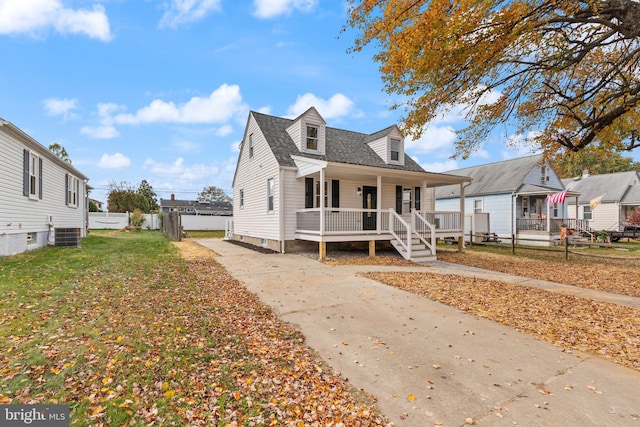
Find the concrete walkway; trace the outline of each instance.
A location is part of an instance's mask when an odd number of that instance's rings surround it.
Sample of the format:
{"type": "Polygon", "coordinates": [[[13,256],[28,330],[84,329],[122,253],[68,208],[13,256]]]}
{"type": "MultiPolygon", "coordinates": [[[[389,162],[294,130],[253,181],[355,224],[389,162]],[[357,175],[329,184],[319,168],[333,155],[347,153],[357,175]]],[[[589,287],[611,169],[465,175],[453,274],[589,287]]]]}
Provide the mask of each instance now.
{"type": "MultiPolygon", "coordinates": [[[[263,254],[217,239],[204,239],[197,242],[221,254],[217,260],[235,277],[275,310],[284,320],[298,325],[312,348],[353,386],[377,397],[380,410],[397,426],[463,426],[467,418],[472,418],[476,426],[640,426],[640,372],[579,352],[565,352],[550,344],[497,323],[481,319],[448,306],[357,276],[360,271],[428,271],[440,273],[470,274],[478,277],[509,280],[564,293],[570,291],[562,286],[438,262],[429,267],[406,267],[328,266],[308,258],[292,254],[263,254]]],[[[608,301],[618,297],[586,290],[577,291],[608,301]]],[[[637,307],[637,297],[624,301],[637,307]]]]}

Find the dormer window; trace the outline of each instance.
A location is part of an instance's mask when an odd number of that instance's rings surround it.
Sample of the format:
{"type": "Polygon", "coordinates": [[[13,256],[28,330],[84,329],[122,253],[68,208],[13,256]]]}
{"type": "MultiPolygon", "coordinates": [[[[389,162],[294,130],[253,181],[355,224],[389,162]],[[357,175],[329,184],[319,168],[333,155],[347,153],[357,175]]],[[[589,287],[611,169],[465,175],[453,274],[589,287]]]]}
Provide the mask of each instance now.
{"type": "Polygon", "coordinates": [[[391,139],[391,148],[390,146],[391,152],[391,158],[390,156],[391,161],[400,161],[400,140],[396,139],[391,139]]]}
{"type": "Polygon", "coordinates": [[[318,126],[306,125],[306,150],[318,150],[318,126]]]}

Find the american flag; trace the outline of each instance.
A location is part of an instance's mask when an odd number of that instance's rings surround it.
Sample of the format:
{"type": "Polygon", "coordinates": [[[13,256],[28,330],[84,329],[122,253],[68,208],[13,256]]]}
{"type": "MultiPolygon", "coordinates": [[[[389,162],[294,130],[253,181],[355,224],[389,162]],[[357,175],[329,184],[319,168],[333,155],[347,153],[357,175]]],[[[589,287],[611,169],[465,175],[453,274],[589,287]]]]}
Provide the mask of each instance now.
{"type": "Polygon", "coordinates": [[[546,202],[547,204],[558,203],[564,203],[565,200],[567,195],[567,190],[563,190],[563,191],[556,193],[548,195],[547,198],[546,202]]]}

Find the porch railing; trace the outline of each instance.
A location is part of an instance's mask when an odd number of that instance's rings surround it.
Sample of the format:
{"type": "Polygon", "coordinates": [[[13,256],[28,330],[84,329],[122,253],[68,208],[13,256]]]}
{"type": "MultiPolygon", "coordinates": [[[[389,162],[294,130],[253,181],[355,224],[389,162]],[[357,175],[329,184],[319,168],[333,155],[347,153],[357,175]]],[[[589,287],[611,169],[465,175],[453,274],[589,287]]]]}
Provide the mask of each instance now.
{"type": "Polygon", "coordinates": [[[566,224],[567,220],[558,219],[534,218],[516,218],[516,231],[545,231],[555,233],[559,233],[561,229],[563,224],[566,224]],[[549,229],[547,229],[547,224],[549,224],[549,229]]]}
{"type": "MultiPolygon", "coordinates": [[[[377,233],[377,218],[380,217],[380,232],[390,232],[390,211],[386,210],[337,208],[326,208],[324,214],[324,234],[377,233]]],[[[460,212],[451,212],[439,211],[437,212],[428,212],[421,215],[422,222],[431,223],[434,231],[445,230],[462,230],[460,212]]],[[[307,232],[319,234],[321,230],[320,223],[320,208],[307,209],[296,212],[296,231],[301,232],[307,232]]]]}

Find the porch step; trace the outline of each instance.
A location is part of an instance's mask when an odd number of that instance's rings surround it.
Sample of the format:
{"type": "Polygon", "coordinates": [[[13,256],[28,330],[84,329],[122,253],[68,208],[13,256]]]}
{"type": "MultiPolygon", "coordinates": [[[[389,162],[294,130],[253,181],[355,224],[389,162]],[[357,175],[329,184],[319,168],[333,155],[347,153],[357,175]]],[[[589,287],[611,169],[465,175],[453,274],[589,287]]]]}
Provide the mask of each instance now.
{"type": "Polygon", "coordinates": [[[411,258],[409,258],[407,252],[397,240],[393,239],[392,238],[391,243],[394,247],[405,259],[409,259],[414,262],[419,263],[434,261],[436,260],[436,256],[420,242],[420,240],[416,238],[412,239],[411,254],[411,258]]]}

